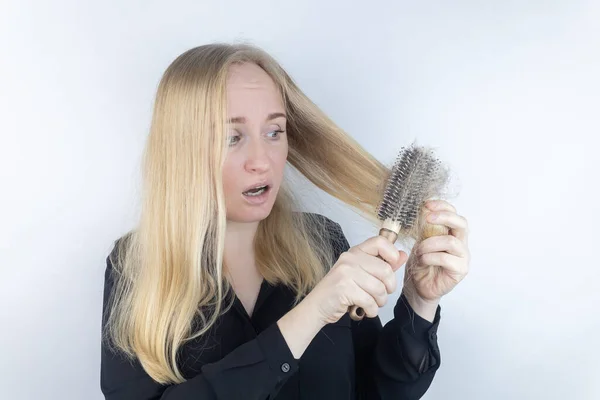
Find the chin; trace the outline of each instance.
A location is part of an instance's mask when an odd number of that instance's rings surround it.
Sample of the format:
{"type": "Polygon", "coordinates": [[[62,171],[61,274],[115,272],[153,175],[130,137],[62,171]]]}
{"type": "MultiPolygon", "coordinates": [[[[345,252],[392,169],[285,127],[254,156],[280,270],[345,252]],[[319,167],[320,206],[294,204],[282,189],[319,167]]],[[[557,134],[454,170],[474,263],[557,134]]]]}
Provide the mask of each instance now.
{"type": "Polygon", "coordinates": [[[232,222],[241,223],[248,223],[259,222],[264,219],[267,218],[270,213],[270,209],[268,210],[248,210],[246,213],[241,210],[235,210],[238,212],[232,213],[230,217],[228,212],[227,220],[232,222]]]}
{"type": "Polygon", "coordinates": [[[235,205],[232,204],[233,210],[227,212],[227,220],[232,222],[243,223],[249,223],[258,222],[268,217],[273,207],[273,201],[268,201],[259,205],[249,205],[243,198],[235,205]]]}

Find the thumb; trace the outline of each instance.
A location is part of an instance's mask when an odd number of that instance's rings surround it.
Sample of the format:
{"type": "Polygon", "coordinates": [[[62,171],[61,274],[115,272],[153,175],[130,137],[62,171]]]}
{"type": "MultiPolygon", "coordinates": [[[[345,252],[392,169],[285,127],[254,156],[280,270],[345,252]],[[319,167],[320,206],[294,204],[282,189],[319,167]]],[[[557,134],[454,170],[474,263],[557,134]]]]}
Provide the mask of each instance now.
{"type": "Polygon", "coordinates": [[[409,257],[407,253],[403,251],[399,251],[399,255],[398,260],[395,265],[392,265],[392,268],[395,273],[401,266],[405,264],[409,257]]]}

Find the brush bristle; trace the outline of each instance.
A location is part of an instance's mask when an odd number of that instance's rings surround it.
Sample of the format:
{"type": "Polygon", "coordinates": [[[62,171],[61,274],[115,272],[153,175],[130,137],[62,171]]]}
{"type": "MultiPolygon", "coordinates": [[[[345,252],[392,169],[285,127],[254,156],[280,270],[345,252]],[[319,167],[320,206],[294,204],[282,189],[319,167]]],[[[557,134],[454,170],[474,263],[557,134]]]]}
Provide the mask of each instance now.
{"type": "Polygon", "coordinates": [[[402,148],[387,180],[381,202],[378,207],[378,218],[382,221],[390,219],[400,224],[403,230],[407,231],[413,228],[417,220],[421,207],[426,200],[439,194],[441,188],[446,182],[448,175],[446,170],[438,159],[434,156],[433,151],[424,147],[413,145],[402,148]]]}

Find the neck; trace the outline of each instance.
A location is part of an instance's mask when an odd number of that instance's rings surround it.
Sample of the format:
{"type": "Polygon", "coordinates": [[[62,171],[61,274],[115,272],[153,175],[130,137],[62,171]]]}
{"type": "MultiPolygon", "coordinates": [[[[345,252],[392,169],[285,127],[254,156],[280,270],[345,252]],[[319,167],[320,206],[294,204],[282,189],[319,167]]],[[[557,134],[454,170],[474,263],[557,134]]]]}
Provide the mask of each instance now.
{"type": "Polygon", "coordinates": [[[225,242],[224,255],[225,262],[230,272],[234,273],[237,268],[245,266],[246,268],[250,265],[254,265],[254,239],[258,226],[258,222],[252,222],[248,223],[227,221],[225,242]]]}

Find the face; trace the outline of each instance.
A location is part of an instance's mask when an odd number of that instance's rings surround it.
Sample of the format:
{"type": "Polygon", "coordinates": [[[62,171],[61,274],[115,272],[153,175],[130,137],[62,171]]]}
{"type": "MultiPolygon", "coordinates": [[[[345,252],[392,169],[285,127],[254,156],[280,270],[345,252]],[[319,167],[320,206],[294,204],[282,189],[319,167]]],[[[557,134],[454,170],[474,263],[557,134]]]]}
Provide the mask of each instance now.
{"type": "Polygon", "coordinates": [[[247,63],[240,65],[234,65],[230,67],[227,83],[228,126],[228,151],[224,166],[223,179],[228,221],[237,222],[257,222],[267,217],[271,210],[282,181],[288,152],[288,145],[286,133],[286,118],[281,96],[274,83],[267,73],[255,64],[247,63]],[[249,188],[265,185],[269,185],[259,196],[254,193],[243,193],[249,188]]]}

